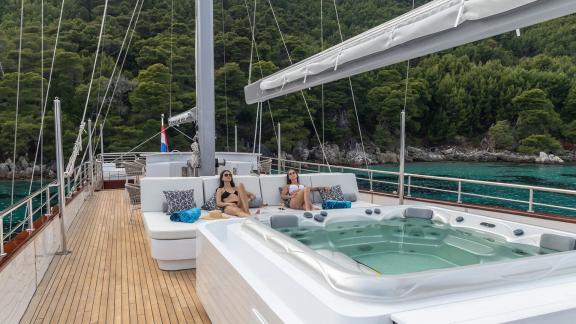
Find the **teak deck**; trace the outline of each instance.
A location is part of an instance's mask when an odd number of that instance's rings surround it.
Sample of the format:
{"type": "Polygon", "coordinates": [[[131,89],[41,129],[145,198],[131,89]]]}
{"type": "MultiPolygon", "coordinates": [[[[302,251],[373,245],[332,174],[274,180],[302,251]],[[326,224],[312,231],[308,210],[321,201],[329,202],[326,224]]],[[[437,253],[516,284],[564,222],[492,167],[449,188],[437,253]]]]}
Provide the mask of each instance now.
{"type": "Polygon", "coordinates": [[[149,243],[139,212],[135,211],[133,224],[129,223],[129,206],[124,190],[108,190],[95,193],[86,203],[68,232],[68,246],[72,253],[66,256],[55,256],[47,272],[21,321],[25,323],[211,323],[196,293],[195,287],[196,281],[194,270],[173,271],[167,272],[158,269],[156,261],[150,257],[149,243]]]}

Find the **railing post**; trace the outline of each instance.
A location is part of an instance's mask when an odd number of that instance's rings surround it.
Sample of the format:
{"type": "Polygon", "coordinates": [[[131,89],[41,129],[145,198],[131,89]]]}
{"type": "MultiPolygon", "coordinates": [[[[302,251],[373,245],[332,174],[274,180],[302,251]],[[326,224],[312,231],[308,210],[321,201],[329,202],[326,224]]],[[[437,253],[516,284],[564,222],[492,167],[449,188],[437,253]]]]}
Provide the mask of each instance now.
{"type": "Polygon", "coordinates": [[[371,202],[372,204],[374,200],[373,197],[374,196],[373,189],[373,173],[372,171],[368,171],[369,173],[369,182],[371,197],[371,202]]]}
{"type": "Polygon", "coordinates": [[[461,198],[462,190],[462,182],[460,181],[458,181],[458,190],[457,203],[461,204],[462,202],[461,198]]]}
{"type": "Polygon", "coordinates": [[[402,205],[404,204],[404,182],[405,160],[405,109],[401,113],[401,129],[400,150],[400,154],[399,159],[400,157],[399,175],[398,188],[399,204],[402,205]]]}
{"type": "Polygon", "coordinates": [[[6,255],[6,254],[4,251],[4,236],[3,223],[4,217],[0,218],[0,257],[2,257],[6,255]]]}
{"type": "Polygon", "coordinates": [[[298,161],[299,165],[299,173],[301,173],[302,169],[302,162],[298,161]]]}
{"type": "Polygon", "coordinates": [[[533,203],[534,205],[534,193],[533,189],[530,189],[529,192],[529,205],[528,212],[534,212],[533,203]]]}
{"type": "Polygon", "coordinates": [[[317,172],[320,173],[321,171],[321,166],[319,163],[317,166],[317,172]]]}
{"type": "Polygon", "coordinates": [[[279,170],[280,168],[280,159],[282,158],[281,149],[281,124],[279,121],[278,126],[277,143],[277,155],[279,163],[279,170]]]}
{"type": "Polygon", "coordinates": [[[57,171],[58,183],[59,205],[60,234],[61,236],[61,249],[57,254],[64,255],[70,253],[67,248],[66,232],[64,220],[66,206],[66,198],[64,184],[65,184],[64,171],[64,163],[62,142],[61,119],[60,101],[57,97],[54,101],[54,115],[55,127],[56,149],[57,171]]]}
{"type": "Polygon", "coordinates": [[[235,145],[234,143],[235,151],[236,152],[238,152],[238,129],[236,124],[234,127],[234,135],[235,141],[234,139],[235,145]]]}
{"type": "Polygon", "coordinates": [[[51,201],[50,186],[47,187],[46,196],[46,202],[47,214],[51,215],[51,201]]]}
{"type": "Polygon", "coordinates": [[[33,208],[32,199],[29,199],[27,203],[27,210],[28,208],[27,216],[29,220],[28,228],[27,231],[30,232],[34,231],[33,220],[33,212],[34,214],[33,208]]]}
{"type": "Polygon", "coordinates": [[[411,195],[411,177],[409,174],[408,178],[407,189],[407,197],[410,197],[411,195]]]}

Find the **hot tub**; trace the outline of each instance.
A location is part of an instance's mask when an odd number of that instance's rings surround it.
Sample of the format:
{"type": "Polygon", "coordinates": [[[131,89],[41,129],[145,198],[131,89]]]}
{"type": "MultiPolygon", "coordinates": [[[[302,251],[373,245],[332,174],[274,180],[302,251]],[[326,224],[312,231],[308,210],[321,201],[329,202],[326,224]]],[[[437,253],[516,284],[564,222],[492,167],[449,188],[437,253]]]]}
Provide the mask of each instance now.
{"type": "MultiPolygon", "coordinates": [[[[565,281],[573,281],[576,268],[575,238],[573,234],[520,224],[434,207],[381,206],[376,208],[327,211],[323,213],[289,215],[285,214],[267,215],[230,223],[210,224],[200,230],[209,248],[204,251],[209,260],[217,249],[245,285],[253,291],[252,299],[258,296],[260,306],[249,306],[250,314],[267,322],[289,321],[344,323],[352,321],[366,323],[390,321],[390,315],[396,312],[543,286],[565,281]]],[[[201,247],[199,254],[198,279],[199,293],[218,290],[218,282],[203,286],[203,252],[201,247]]]]}

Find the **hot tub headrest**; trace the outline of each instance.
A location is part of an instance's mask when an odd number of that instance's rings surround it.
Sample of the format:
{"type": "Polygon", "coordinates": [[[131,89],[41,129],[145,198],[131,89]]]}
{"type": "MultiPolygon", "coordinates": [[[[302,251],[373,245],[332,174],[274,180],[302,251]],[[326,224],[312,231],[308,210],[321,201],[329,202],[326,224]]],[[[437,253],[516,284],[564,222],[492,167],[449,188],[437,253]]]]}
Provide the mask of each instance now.
{"type": "Polygon", "coordinates": [[[554,234],[544,233],[546,234],[542,234],[540,242],[540,247],[554,250],[562,252],[576,249],[576,239],[571,237],[554,234]]]}
{"type": "Polygon", "coordinates": [[[432,219],[433,215],[433,211],[434,210],[425,208],[407,207],[404,212],[404,216],[407,218],[411,218],[432,219]]]}
{"type": "Polygon", "coordinates": [[[290,227],[294,227],[298,226],[298,216],[294,215],[274,215],[270,217],[270,224],[272,228],[290,227]]]}

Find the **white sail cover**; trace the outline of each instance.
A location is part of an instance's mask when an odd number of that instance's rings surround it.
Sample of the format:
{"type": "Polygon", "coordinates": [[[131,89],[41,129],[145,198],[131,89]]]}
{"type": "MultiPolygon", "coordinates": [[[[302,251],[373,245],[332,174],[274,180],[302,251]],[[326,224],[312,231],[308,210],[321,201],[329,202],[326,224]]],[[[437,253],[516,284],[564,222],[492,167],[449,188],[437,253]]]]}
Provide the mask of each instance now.
{"type": "Polygon", "coordinates": [[[194,108],[169,118],[168,121],[169,126],[177,126],[181,124],[189,123],[193,123],[197,121],[197,109],[195,106],[194,108]]]}
{"type": "Polygon", "coordinates": [[[300,62],[245,87],[246,103],[259,102],[307,88],[400,62],[528,26],[576,12],[576,0],[437,0],[428,3],[403,15],[354,37],[300,62]]]}

